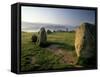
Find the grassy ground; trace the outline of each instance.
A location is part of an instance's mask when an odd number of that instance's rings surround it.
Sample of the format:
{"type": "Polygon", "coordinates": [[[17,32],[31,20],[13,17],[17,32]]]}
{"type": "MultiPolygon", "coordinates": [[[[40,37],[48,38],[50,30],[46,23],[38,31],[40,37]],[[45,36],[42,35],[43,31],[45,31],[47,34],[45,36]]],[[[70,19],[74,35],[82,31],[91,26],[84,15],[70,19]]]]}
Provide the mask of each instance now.
{"type": "Polygon", "coordinates": [[[47,35],[47,39],[49,40],[47,40],[50,45],[48,47],[42,48],[38,46],[38,43],[34,44],[33,44],[31,40],[32,34],[36,34],[38,37],[38,33],[30,33],[22,32],[22,41],[21,48],[22,46],[21,51],[21,71],[41,70],[56,69],[61,69],[74,67],[75,61],[76,61],[76,57],[74,45],[74,40],[75,34],[73,31],[72,33],[68,32],[55,32],[47,35]]]}

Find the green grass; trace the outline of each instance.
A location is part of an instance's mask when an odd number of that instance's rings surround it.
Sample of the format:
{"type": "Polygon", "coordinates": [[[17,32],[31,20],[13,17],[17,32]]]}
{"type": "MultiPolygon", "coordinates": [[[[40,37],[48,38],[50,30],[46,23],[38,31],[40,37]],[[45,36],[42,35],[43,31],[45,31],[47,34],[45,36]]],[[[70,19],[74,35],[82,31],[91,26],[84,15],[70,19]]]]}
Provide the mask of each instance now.
{"type": "MultiPolygon", "coordinates": [[[[66,63],[61,63],[60,60],[62,59],[60,55],[58,56],[54,54],[54,53],[47,49],[47,47],[45,48],[39,47],[37,42],[36,45],[33,44],[31,40],[32,34],[36,34],[38,37],[38,33],[32,33],[22,32],[22,36],[21,40],[22,38],[21,44],[22,42],[21,47],[22,47],[21,50],[21,71],[28,71],[41,70],[56,69],[61,69],[66,68],[73,67],[73,65],[70,65],[66,63]]],[[[74,40],[75,34],[73,31],[72,33],[66,32],[55,32],[47,35],[48,40],[47,40],[50,45],[54,45],[55,44],[60,46],[58,47],[63,49],[67,52],[72,52],[74,55],[75,50],[74,45],[74,40]]]]}
{"type": "Polygon", "coordinates": [[[52,42],[51,43],[60,45],[60,47],[68,50],[69,51],[75,50],[74,49],[74,43],[75,33],[65,32],[57,32],[53,33],[49,35],[48,36],[48,42],[52,42]]]}

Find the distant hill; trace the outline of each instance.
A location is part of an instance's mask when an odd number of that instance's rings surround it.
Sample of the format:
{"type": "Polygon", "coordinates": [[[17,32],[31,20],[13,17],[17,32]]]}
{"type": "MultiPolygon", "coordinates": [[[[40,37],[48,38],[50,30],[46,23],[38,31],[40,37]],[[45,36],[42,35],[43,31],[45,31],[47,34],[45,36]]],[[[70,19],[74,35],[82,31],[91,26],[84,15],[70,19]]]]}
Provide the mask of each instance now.
{"type": "Polygon", "coordinates": [[[22,22],[22,31],[24,31],[28,32],[26,31],[30,32],[34,32],[39,31],[41,27],[45,27],[46,30],[48,30],[48,29],[52,31],[60,31],[58,30],[62,31],[66,31],[68,29],[70,31],[77,29],[76,28],[76,26],[71,26],[66,24],[66,25],[57,24],[53,24],[41,23],[32,23],[26,22],[22,22]]]}

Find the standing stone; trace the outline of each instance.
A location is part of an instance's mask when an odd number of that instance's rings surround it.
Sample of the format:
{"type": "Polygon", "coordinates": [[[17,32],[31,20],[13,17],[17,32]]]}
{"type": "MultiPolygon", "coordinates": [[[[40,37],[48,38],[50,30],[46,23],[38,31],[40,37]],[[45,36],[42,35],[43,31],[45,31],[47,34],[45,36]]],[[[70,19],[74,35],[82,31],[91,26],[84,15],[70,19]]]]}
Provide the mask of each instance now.
{"type": "Polygon", "coordinates": [[[78,64],[85,66],[91,66],[89,67],[96,65],[96,45],[95,47],[96,43],[95,39],[96,41],[95,36],[96,38],[95,34],[96,36],[95,26],[91,24],[87,23],[85,23],[81,24],[76,30],[75,41],[75,48],[78,59],[78,64]]]}
{"type": "Polygon", "coordinates": [[[47,40],[47,34],[44,27],[41,28],[39,34],[40,32],[39,37],[39,45],[43,47],[44,46],[46,46],[47,40]]]}
{"type": "Polygon", "coordinates": [[[33,37],[31,38],[33,43],[36,44],[37,40],[37,36],[35,34],[31,36],[33,37]]]}

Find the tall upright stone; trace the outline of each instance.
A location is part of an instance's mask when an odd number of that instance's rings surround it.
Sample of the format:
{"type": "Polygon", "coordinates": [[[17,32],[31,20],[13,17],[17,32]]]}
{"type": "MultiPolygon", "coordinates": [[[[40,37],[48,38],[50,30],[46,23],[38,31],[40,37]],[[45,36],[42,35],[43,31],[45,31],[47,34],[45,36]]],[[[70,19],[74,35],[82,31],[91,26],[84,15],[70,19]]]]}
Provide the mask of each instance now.
{"type": "Polygon", "coordinates": [[[47,42],[47,35],[46,31],[44,27],[43,26],[40,30],[39,35],[39,45],[41,46],[45,46],[47,42]]]}
{"type": "Polygon", "coordinates": [[[76,30],[75,39],[75,48],[78,59],[78,64],[85,66],[91,66],[89,67],[96,65],[96,37],[95,39],[96,35],[95,26],[92,24],[86,23],[81,24],[76,30]]]}

